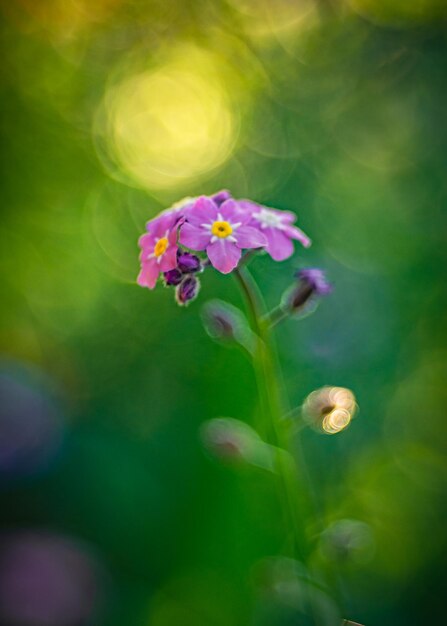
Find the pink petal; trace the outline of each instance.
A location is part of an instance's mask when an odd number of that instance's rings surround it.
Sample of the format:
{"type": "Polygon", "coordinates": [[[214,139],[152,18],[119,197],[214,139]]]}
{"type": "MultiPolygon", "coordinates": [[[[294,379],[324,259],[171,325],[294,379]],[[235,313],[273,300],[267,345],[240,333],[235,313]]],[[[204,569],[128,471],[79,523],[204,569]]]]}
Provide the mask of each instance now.
{"type": "Polygon", "coordinates": [[[199,226],[204,223],[211,223],[217,219],[217,207],[212,200],[205,196],[200,196],[188,212],[187,218],[190,223],[196,226],[199,226]]]}
{"type": "Polygon", "coordinates": [[[311,245],[311,241],[309,237],[302,231],[295,226],[289,225],[282,231],[289,237],[300,241],[303,246],[307,248],[311,245]]]}
{"type": "Polygon", "coordinates": [[[177,227],[172,229],[168,235],[168,239],[170,247],[171,246],[176,246],[177,242],[177,233],[178,229],[177,227]]]}
{"type": "Polygon", "coordinates": [[[258,248],[263,247],[267,245],[267,240],[265,236],[261,231],[256,228],[249,226],[242,226],[235,230],[233,234],[237,241],[238,247],[243,248],[258,248]]]}
{"type": "Polygon", "coordinates": [[[159,266],[160,270],[164,272],[174,269],[177,265],[177,246],[171,246],[171,244],[161,258],[159,266]]]}
{"type": "Polygon", "coordinates": [[[204,250],[210,242],[211,233],[200,226],[196,226],[187,222],[183,224],[180,230],[180,235],[179,240],[181,244],[193,250],[204,250]]]}
{"type": "Polygon", "coordinates": [[[149,234],[153,235],[153,233],[162,217],[160,214],[154,218],[146,222],[146,230],[147,230],[149,234]]]}
{"type": "Polygon", "coordinates": [[[155,238],[153,234],[151,233],[146,233],[139,238],[138,243],[138,244],[141,248],[146,249],[150,248],[152,250],[155,244],[155,238]]]}
{"type": "Polygon", "coordinates": [[[157,225],[156,232],[157,230],[157,237],[161,237],[165,236],[167,231],[171,231],[176,229],[183,217],[181,213],[173,211],[165,215],[162,215],[157,225]]]}
{"type": "Polygon", "coordinates": [[[225,221],[229,221],[231,223],[241,222],[242,224],[246,224],[250,219],[250,213],[242,209],[236,201],[232,199],[227,199],[219,208],[219,212],[225,221]]]}
{"type": "Polygon", "coordinates": [[[169,208],[164,210],[159,216],[170,216],[176,221],[182,217],[189,208],[193,206],[195,200],[191,198],[187,199],[186,198],[177,203],[173,206],[169,208]]]}
{"type": "Polygon", "coordinates": [[[153,247],[151,248],[143,248],[140,253],[139,257],[139,261],[142,263],[148,261],[149,257],[152,253],[153,251],[153,247]]]}
{"type": "Polygon", "coordinates": [[[220,272],[226,274],[232,271],[237,265],[240,259],[242,253],[240,248],[238,248],[236,244],[229,242],[224,239],[221,239],[207,246],[207,254],[212,265],[220,272]]]}
{"type": "Polygon", "coordinates": [[[164,235],[164,234],[170,225],[171,220],[170,216],[164,215],[162,214],[151,220],[147,222],[146,227],[149,235],[158,238],[164,235]]]}
{"type": "Polygon", "coordinates": [[[143,263],[142,267],[138,276],[137,281],[138,284],[143,287],[147,287],[150,289],[154,288],[158,278],[160,269],[157,263],[152,259],[151,261],[143,263]]]}
{"type": "Polygon", "coordinates": [[[238,204],[241,209],[245,212],[247,212],[251,214],[259,212],[262,207],[258,204],[248,200],[237,200],[238,204]]]}
{"type": "Polygon", "coordinates": [[[276,211],[281,215],[283,223],[288,224],[292,224],[297,218],[296,214],[290,211],[284,211],[280,210],[282,211],[276,211]]]}
{"type": "Polygon", "coordinates": [[[266,228],[264,231],[268,242],[266,248],[267,251],[274,260],[281,261],[290,257],[294,251],[294,247],[292,241],[281,230],[273,228],[266,228]]]}

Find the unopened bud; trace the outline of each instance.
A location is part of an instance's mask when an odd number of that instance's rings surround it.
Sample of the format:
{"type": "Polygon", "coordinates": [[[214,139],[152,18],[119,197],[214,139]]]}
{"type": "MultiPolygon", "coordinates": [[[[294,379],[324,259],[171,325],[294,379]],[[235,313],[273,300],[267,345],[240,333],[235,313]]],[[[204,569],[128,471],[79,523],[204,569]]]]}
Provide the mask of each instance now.
{"type": "Polygon", "coordinates": [[[238,462],[242,461],[246,453],[247,443],[251,438],[251,432],[235,420],[224,418],[218,418],[205,423],[201,433],[204,446],[212,455],[228,462],[238,462]]]}
{"type": "Polygon", "coordinates": [[[235,343],[239,344],[251,353],[255,339],[253,334],[243,313],[236,307],[226,302],[219,300],[213,300],[206,303],[202,310],[202,320],[205,328],[210,337],[216,340],[230,344],[235,343]]]}
{"type": "Polygon", "coordinates": [[[298,279],[298,283],[288,290],[283,298],[282,308],[291,312],[300,311],[312,300],[317,296],[323,296],[329,294],[332,290],[332,286],[327,280],[323,271],[316,268],[300,269],[295,275],[298,279]]]}
{"type": "Polygon", "coordinates": [[[224,202],[232,197],[229,191],[225,190],[222,190],[211,196],[211,198],[218,207],[224,202]]]}
{"type": "Polygon", "coordinates": [[[197,297],[200,287],[200,283],[198,279],[193,276],[187,276],[176,288],[176,299],[178,304],[182,306],[186,306],[197,297]]]}
{"type": "Polygon", "coordinates": [[[244,465],[251,465],[269,471],[274,471],[274,457],[271,447],[262,440],[256,431],[247,424],[238,420],[230,418],[216,418],[204,423],[201,429],[201,438],[205,448],[212,456],[227,464],[239,466],[244,465]]]}
{"type": "Polygon", "coordinates": [[[179,269],[175,268],[164,273],[164,277],[165,285],[168,286],[176,286],[180,284],[183,278],[183,274],[182,273],[179,269]]]}
{"type": "Polygon", "coordinates": [[[241,322],[239,311],[230,305],[221,301],[215,300],[205,304],[202,310],[202,316],[205,327],[208,333],[212,338],[222,340],[234,340],[239,330],[241,322]]]}
{"type": "Polygon", "coordinates": [[[177,266],[180,271],[185,274],[197,272],[201,270],[201,262],[198,256],[195,255],[188,252],[179,251],[177,255],[177,266]]]}

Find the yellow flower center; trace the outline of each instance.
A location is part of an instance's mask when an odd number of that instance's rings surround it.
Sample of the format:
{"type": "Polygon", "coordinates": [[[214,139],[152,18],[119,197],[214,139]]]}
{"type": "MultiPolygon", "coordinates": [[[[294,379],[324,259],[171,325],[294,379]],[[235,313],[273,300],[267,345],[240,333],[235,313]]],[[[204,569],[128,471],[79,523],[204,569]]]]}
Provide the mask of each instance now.
{"type": "Polygon", "coordinates": [[[168,246],[168,240],[165,236],[156,242],[154,249],[154,253],[155,257],[158,257],[162,255],[166,250],[168,246]]]}
{"type": "Polygon", "coordinates": [[[225,238],[232,234],[233,230],[230,224],[226,221],[215,221],[212,226],[211,229],[212,234],[220,238],[225,238]]]}

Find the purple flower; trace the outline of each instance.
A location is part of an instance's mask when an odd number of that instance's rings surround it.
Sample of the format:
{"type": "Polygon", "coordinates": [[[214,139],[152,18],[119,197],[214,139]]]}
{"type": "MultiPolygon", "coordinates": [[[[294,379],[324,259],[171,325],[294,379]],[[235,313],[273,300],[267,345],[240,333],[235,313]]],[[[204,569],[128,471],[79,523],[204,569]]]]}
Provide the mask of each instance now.
{"type": "Polygon", "coordinates": [[[180,231],[180,244],[194,250],[205,250],[212,265],[219,271],[225,274],[231,272],[237,265],[241,257],[242,249],[247,248],[257,248],[265,246],[267,241],[264,235],[255,227],[247,225],[251,218],[250,213],[242,210],[234,200],[230,199],[226,200],[219,206],[210,198],[202,195],[188,212],[187,219],[182,225],[180,231]]]}
{"type": "Polygon", "coordinates": [[[151,231],[141,236],[138,243],[142,250],[140,254],[141,269],[137,279],[139,285],[150,289],[154,288],[160,272],[167,272],[175,268],[177,264],[177,227],[178,219],[176,215],[170,214],[165,214],[148,223],[151,231]]]}
{"type": "Polygon", "coordinates": [[[291,212],[268,208],[253,202],[245,200],[238,201],[238,202],[240,207],[248,212],[251,216],[250,225],[260,228],[267,241],[265,248],[272,258],[277,261],[281,261],[290,257],[294,251],[293,240],[299,240],[304,247],[310,247],[311,241],[300,229],[292,224],[296,219],[296,215],[291,212]]]}
{"type": "Polygon", "coordinates": [[[188,305],[189,303],[197,297],[200,288],[200,284],[199,279],[195,277],[190,275],[185,278],[176,288],[176,299],[178,304],[184,306],[188,305]]]}

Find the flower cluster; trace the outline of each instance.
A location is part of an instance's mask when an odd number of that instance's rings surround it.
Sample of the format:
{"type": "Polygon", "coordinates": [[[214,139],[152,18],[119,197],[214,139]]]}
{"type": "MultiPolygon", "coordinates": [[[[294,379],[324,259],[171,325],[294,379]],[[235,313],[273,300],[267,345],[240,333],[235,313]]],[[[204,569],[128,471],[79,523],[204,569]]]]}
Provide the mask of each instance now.
{"type": "Polygon", "coordinates": [[[200,285],[197,275],[207,264],[224,274],[228,274],[238,266],[244,250],[263,249],[276,261],[281,261],[290,257],[294,250],[293,240],[299,241],[305,248],[311,244],[310,240],[300,229],[293,225],[296,217],[293,213],[265,207],[248,200],[234,200],[228,191],[223,190],[211,196],[201,196],[197,198],[188,198],[161,213],[147,224],[147,232],[139,240],[141,269],[137,280],[139,285],[151,289],[155,287],[158,277],[162,275],[166,286],[175,286],[177,302],[183,305],[191,301],[197,294],[200,285]]]}

